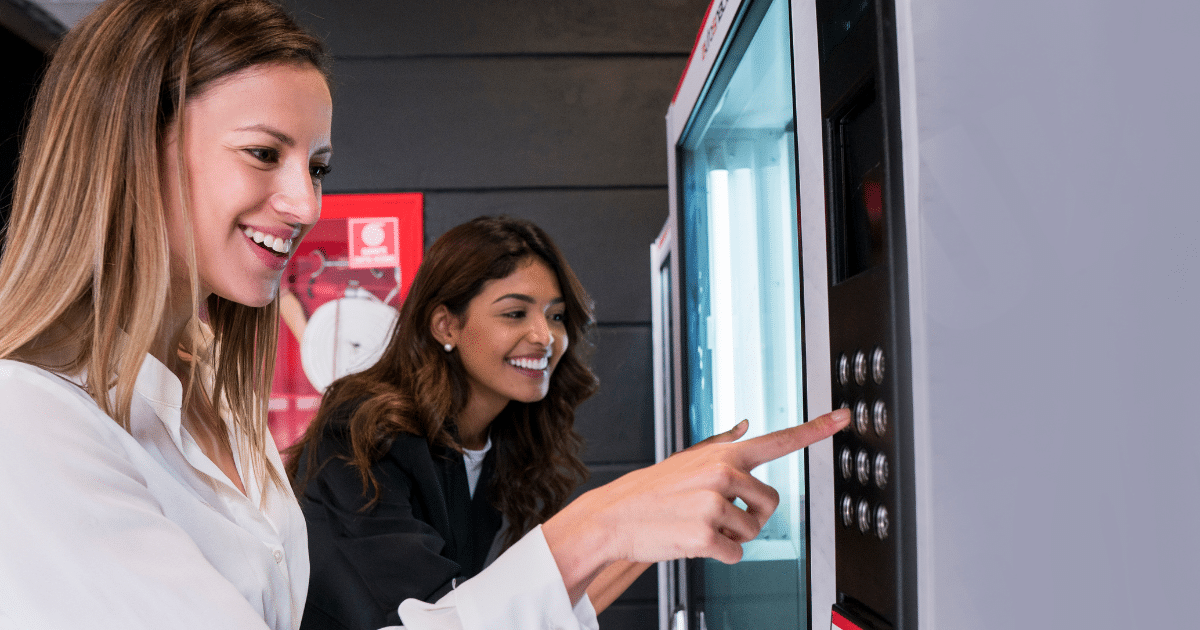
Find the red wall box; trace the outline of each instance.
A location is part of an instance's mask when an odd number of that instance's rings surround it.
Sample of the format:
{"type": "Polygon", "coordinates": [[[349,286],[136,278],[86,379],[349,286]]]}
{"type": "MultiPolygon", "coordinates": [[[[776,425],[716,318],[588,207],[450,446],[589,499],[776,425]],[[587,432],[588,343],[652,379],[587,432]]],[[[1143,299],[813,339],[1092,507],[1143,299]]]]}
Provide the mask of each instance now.
{"type": "Polygon", "coordinates": [[[277,446],[282,450],[299,438],[317,411],[321,394],[305,374],[301,356],[302,330],[317,309],[346,295],[348,287],[357,287],[397,310],[410,287],[423,255],[423,193],[418,193],[324,195],[321,218],[298,247],[285,272],[281,288],[281,300],[288,301],[294,295],[303,313],[303,319],[281,318],[274,379],[269,406],[268,424],[277,446]],[[348,221],[374,218],[395,221],[399,263],[397,267],[351,268],[348,263],[351,245],[348,236],[348,221]]]}

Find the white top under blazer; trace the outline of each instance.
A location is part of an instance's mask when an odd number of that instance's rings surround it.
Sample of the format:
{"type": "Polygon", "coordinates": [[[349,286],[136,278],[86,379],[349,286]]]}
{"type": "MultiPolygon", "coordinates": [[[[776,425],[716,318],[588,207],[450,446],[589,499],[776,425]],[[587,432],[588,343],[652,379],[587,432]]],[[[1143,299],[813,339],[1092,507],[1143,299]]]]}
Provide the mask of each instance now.
{"type": "MultiPolygon", "coordinates": [[[[17,361],[0,360],[0,579],[0,629],[43,630],[77,628],[124,630],[249,629],[296,630],[301,620],[310,572],[304,519],[291,491],[240,469],[248,495],[243,495],[200,449],[181,422],[182,384],[160,361],[148,355],[138,374],[128,433],[102,411],[75,381],[17,361]]],[[[552,555],[538,527],[478,576],[463,583],[434,605],[409,599],[400,606],[408,630],[508,628],[598,629],[595,613],[586,596],[572,608],[552,555]]],[[[279,454],[268,437],[266,448],[269,464],[282,472],[279,454]]],[[[244,435],[231,440],[237,457],[244,435]]]]}

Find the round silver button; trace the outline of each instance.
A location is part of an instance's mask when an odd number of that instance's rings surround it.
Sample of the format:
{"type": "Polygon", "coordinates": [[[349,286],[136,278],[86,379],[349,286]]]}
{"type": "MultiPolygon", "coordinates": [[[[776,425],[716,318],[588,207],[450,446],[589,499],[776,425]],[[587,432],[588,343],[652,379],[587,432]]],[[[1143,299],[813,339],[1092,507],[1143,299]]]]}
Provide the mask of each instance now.
{"type": "Polygon", "coordinates": [[[886,363],[884,354],[882,348],[876,347],[872,353],[871,365],[872,376],[876,384],[881,384],[884,378],[886,363]]]}
{"type": "Polygon", "coordinates": [[[841,502],[841,507],[842,521],[844,526],[848,527],[852,526],[855,520],[854,506],[852,498],[848,495],[844,495],[841,502]]]}
{"type": "Polygon", "coordinates": [[[843,447],[839,456],[839,460],[842,477],[848,480],[852,478],[853,470],[853,456],[849,448],[843,447]]]}
{"type": "Polygon", "coordinates": [[[872,522],[872,512],[866,499],[863,499],[858,502],[858,523],[860,531],[865,534],[871,530],[872,522]]]}
{"type": "Polygon", "coordinates": [[[875,402],[873,406],[873,410],[872,414],[874,430],[876,434],[882,436],[886,433],[888,426],[888,416],[886,404],[881,400],[875,402]]]}
{"type": "Polygon", "coordinates": [[[884,505],[878,505],[875,511],[875,535],[882,540],[887,538],[890,524],[888,511],[884,505]]]}
{"type": "Polygon", "coordinates": [[[281,563],[283,559],[284,555],[282,551],[278,549],[274,551],[274,558],[277,563],[281,563]]]}
{"type": "Polygon", "coordinates": [[[862,435],[866,435],[869,427],[870,419],[868,415],[868,409],[865,401],[860,401],[856,403],[853,412],[853,420],[856,432],[862,435]]]}
{"type": "Polygon", "coordinates": [[[880,488],[885,488],[888,482],[889,468],[888,459],[884,453],[878,453],[875,458],[874,465],[874,480],[876,485],[880,488]]]}
{"type": "Polygon", "coordinates": [[[856,457],[856,463],[857,477],[859,482],[865,485],[871,480],[871,464],[869,454],[864,450],[860,450],[856,457]]]}
{"type": "Polygon", "coordinates": [[[845,386],[849,383],[850,373],[850,365],[849,360],[844,353],[839,355],[836,366],[836,374],[839,385],[845,386]]]}
{"type": "Polygon", "coordinates": [[[859,350],[856,354],[854,360],[854,380],[859,385],[864,385],[866,381],[867,363],[867,358],[863,351],[859,350]]]}

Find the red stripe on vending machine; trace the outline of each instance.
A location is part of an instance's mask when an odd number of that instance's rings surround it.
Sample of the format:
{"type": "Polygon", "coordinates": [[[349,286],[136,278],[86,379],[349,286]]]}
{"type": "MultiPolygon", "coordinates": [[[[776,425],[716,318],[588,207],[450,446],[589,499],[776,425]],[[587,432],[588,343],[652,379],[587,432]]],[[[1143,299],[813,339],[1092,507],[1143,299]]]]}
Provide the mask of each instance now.
{"type": "Polygon", "coordinates": [[[836,610],[833,610],[831,617],[831,630],[864,630],[863,628],[848,619],[836,610]]]}

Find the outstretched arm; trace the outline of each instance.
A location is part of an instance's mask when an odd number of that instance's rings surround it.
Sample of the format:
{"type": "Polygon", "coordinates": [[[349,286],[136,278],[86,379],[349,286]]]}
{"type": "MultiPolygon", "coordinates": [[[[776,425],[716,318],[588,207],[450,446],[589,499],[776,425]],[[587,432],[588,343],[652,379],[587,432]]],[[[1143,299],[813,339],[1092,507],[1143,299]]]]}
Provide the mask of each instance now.
{"type": "Polygon", "coordinates": [[[493,627],[543,627],[547,625],[596,630],[595,611],[583,595],[607,567],[613,567],[597,584],[601,597],[614,598],[632,578],[630,573],[653,562],[684,557],[711,557],[730,564],[742,558],[741,544],[755,537],[779,503],[777,492],[749,474],[755,467],[830,436],[849,423],[849,411],[839,410],[804,424],[741,442],[732,441],[740,434],[740,428],[672,456],[654,466],[633,472],[581,496],[544,524],[528,534],[480,574],[462,584],[433,605],[410,599],[400,605],[400,615],[409,630],[483,629],[493,627]],[[733,504],[738,497],[746,503],[745,511],[733,504]]]}
{"type": "Polygon", "coordinates": [[[635,471],[581,496],[543,526],[544,535],[556,562],[572,602],[577,601],[606,567],[617,561],[649,563],[684,557],[709,557],[731,564],[742,557],[741,544],[754,538],[778,505],[778,492],[749,474],[759,465],[795,451],[834,434],[849,423],[849,411],[838,410],[811,421],[742,442],[713,440],[676,454],[651,467],[635,471]],[[748,506],[744,510],[733,504],[739,498],[748,506]]]}
{"type": "MultiPolygon", "coordinates": [[[[654,563],[646,562],[633,562],[626,560],[619,560],[609,565],[601,571],[586,590],[588,596],[597,614],[603,611],[625,592],[640,575],[654,563]]],[[[741,438],[749,427],[748,420],[743,420],[728,431],[710,437],[686,449],[691,450],[704,447],[706,444],[731,442],[741,438]]]]}

